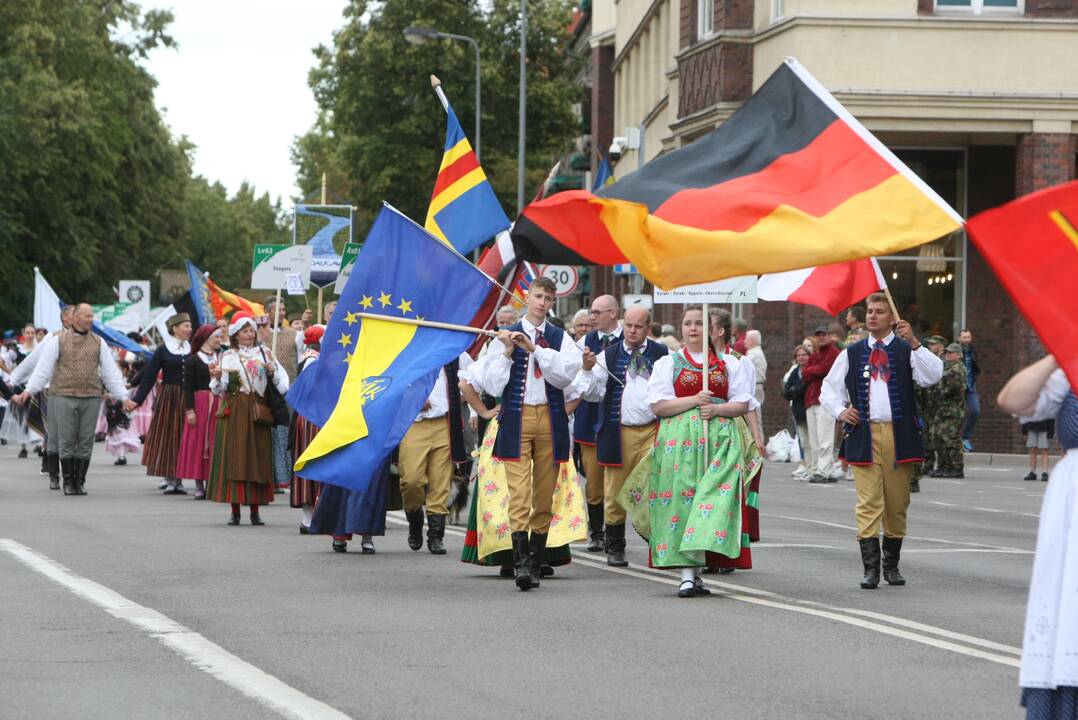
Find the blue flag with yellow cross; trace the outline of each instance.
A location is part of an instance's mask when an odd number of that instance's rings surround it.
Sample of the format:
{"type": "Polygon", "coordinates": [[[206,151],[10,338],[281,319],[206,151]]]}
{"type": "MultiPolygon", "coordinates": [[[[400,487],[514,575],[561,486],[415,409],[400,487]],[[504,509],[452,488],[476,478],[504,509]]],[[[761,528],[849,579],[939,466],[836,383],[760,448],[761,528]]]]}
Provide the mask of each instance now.
{"type": "Polygon", "coordinates": [[[458,357],[474,342],[476,334],[392,321],[399,318],[479,327],[485,319],[476,316],[495,283],[471,263],[393,208],[385,204],[376,219],[322,339],[319,360],[300,374],[286,396],[294,410],[321,429],[294,465],[299,476],[355,490],[366,489],[388,455],[399,444],[431,392],[441,367],[458,357]]]}

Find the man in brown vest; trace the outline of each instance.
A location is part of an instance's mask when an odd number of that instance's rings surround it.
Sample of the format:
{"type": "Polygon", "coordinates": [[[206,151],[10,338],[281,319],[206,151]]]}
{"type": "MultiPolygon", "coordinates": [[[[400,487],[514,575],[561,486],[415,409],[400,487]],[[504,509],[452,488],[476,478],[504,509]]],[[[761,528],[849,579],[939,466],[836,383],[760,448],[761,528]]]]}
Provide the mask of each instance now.
{"type": "Polygon", "coordinates": [[[39,359],[25,391],[12,400],[22,404],[33,394],[50,385],[49,414],[55,418],[59,445],[59,459],[65,495],[85,495],[85,480],[93,448],[95,428],[100,407],[102,382],[114,400],[122,400],[125,412],[136,408],[130,400],[121,373],[109,349],[101,339],[92,333],[93,311],[89,304],[79,304],[74,311],[70,328],[59,333],[55,341],[39,349],[44,353],[39,359]]]}

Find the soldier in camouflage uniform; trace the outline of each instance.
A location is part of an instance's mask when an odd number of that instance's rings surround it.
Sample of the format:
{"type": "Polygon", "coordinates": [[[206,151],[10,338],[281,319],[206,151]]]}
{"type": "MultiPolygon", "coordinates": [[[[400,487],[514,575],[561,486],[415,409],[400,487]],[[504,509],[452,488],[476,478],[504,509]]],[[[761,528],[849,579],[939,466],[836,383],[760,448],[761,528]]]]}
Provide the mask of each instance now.
{"type": "Polygon", "coordinates": [[[965,410],[966,369],[963,361],[962,348],[957,342],[946,346],[944,357],[944,372],[942,380],[937,384],[935,442],[938,460],[938,468],[936,476],[947,478],[964,478],[964,465],[961,433],[963,425],[965,410]]]}
{"type": "MultiPolygon", "coordinates": [[[[911,492],[920,492],[919,481],[924,473],[934,477],[937,454],[933,430],[936,425],[937,399],[937,386],[923,387],[917,385],[916,390],[916,395],[922,418],[925,424],[923,439],[925,451],[925,462],[914,465],[914,470],[911,476],[910,487],[911,492]]],[[[926,337],[924,344],[929,350],[938,356],[942,357],[946,340],[938,335],[926,337]]]]}

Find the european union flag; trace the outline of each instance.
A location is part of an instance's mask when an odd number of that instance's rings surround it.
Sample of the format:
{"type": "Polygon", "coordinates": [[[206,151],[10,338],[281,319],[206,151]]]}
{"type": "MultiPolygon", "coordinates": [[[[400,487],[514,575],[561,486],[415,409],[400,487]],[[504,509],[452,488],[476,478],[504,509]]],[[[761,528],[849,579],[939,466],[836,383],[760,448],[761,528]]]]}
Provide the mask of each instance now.
{"type": "Polygon", "coordinates": [[[216,322],[212,304],[210,300],[210,291],[206,277],[191,261],[185,260],[191,286],[190,294],[197,316],[198,324],[212,324],[216,322]]]}
{"type": "Polygon", "coordinates": [[[322,340],[319,361],[299,375],[286,396],[294,410],[322,428],[296,463],[296,472],[304,477],[355,490],[364,490],[379,471],[385,458],[400,442],[432,390],[439,369],[468,348],[475,340],[475,334],[390,321],[358,317],[360,313],[471,326],[483,324],[476,316],[494,284],[483,272],[387,204],[377,217],[322,340]]]}
{"type": "Polygon", "coordinates": [[[510,226],[510,222],[499,202],[450,105],[447,109],[447,130],[443,157],[428,210],[424,228],[465,255],[510,226]]]}

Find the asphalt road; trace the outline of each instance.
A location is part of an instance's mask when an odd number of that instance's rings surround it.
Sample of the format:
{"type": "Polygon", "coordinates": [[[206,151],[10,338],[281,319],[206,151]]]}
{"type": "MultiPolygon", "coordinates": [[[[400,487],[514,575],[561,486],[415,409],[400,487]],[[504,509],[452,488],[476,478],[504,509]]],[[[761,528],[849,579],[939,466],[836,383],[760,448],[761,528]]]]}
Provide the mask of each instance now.
{"type": "Polygon", "coordinates": [[[450,528],[447,557],[408,551],[401,519],[393,517],[375,556],[331,553],[329,538],[297,535],[299,512],[288,507],[286,495],[262,512],[267,526],[226,527],[226,506],[160,495],[138,464],[115,469],[98,444],[85,498],[49,491],[35,460],[18,460],[12,447],[0,447],[0,718],[311,718],[698,717],[741,718],[1018,718],[1017,663],[1043,483],[1021,482],[1022,469],[975,467],[960,481],[927,480],[913,502],[902,567],[909,585],[862,592],[853,523],[853,483],[818,486],[793,481],[786,465],[768,466],[762,488],[762,543],[754,547],[755,570],[712,578],[713,596],[680,601],[673,576],[647,570],[644,544],[632,533],[629,570],[612,570],[586,551],[535,592],[521,593],[493,572],[458,562],[463,530],[450,528]]]}

